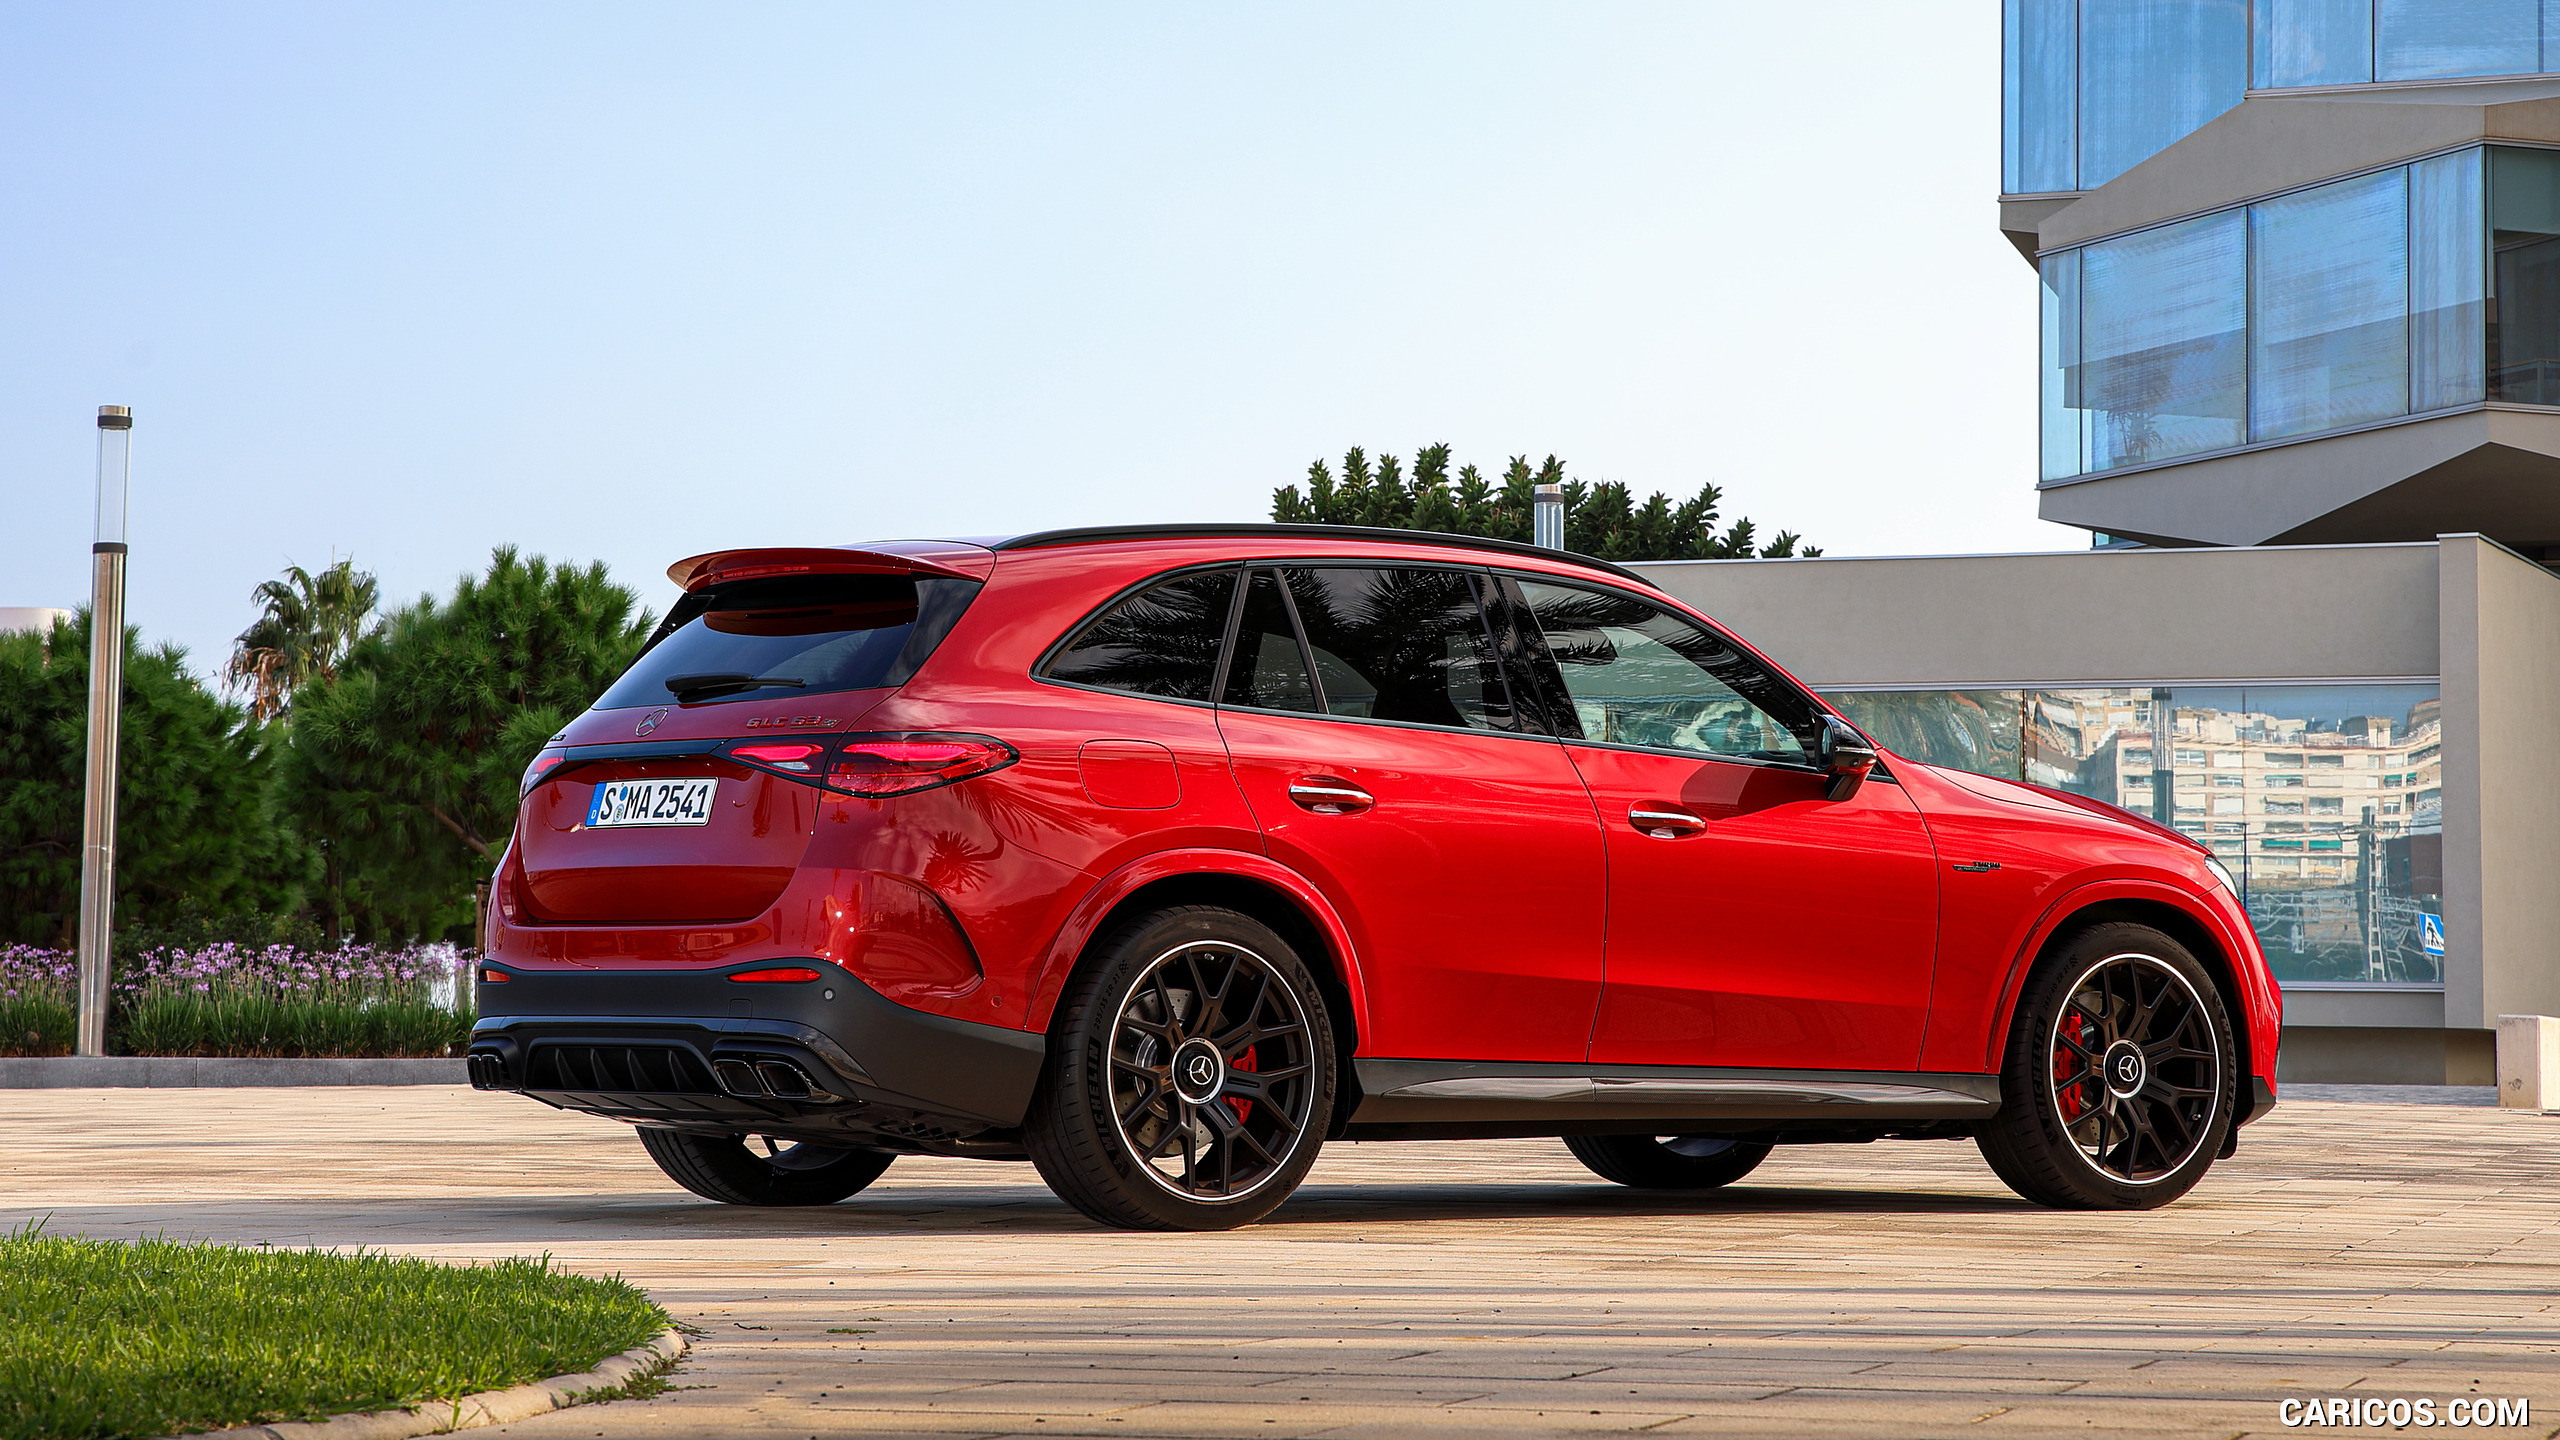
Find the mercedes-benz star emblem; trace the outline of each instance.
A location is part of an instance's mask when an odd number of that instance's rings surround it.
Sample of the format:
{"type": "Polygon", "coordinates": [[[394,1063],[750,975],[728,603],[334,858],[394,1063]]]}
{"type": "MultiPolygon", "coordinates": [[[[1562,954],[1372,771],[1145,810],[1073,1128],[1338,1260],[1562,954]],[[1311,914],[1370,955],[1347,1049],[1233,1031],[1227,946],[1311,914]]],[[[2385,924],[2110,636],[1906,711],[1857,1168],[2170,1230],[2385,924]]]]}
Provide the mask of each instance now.
{"type": "Polygon", "coordinates": [[[1207,1055],[1194,1055],[1189,1062],[1189,1077],[1193,1085],[1204,1089],[1210,1085],[1216,1077],[1214,1064],[1207,1055]]]}
{"type": "Polygon", "coordinates": [[[652,711],[639,722],[635,730],[635,735],[644,737],[654,732],[670,713],[668,709],[662,707],[652,711]]]}
{"type": "Polygon", "coordinates": [[[2116,1069],[2120,1083],[2129,1086],[2139,1078],[2139,1062],[2135,1056],[2129,1053],[2118,1056],[2116,1064],[2116,1069]]]}

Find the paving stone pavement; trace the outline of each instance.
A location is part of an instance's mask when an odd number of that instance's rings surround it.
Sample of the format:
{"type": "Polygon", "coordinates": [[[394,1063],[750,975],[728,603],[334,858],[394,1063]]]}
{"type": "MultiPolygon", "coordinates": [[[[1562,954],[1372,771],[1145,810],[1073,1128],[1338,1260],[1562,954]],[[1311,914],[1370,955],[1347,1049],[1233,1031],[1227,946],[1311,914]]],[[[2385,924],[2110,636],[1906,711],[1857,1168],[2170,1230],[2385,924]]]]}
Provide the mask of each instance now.
{"type": "Polygon", "coordinates": [[[2065,1214],[2016,1202],[1966,1144],[1933,1142],[1783,1149],[1739,1187],[1694,1198],[1639,1194],[1596,1181],[1552,1141],[1332,1146],[1299,1196],[1259,1227],[1209,1236],[1121,1234],[1093,1227],[1052,1198],[1024,1164],[902,1159],[872,1191],[826,1210],[757,1212],[698,1203],[661,1178],[623,1127],[457,1087],[13,1092],[0,1134],[0,1224],[44,1216],[57,1231],[380,1249],[464,1261],[547,1252],[576,1270],[627,1275],[703,1334],[671,1392],[478,1432],[513,1436],[1516,1437],[1604,1434],[1810,1436],[2275,1435],[2285,1396],[2527,1397],[2537,1437],[2560,1431],[2560,1116],[2400,1104],[2287,1103],[2181,1204],[2144,1214],[2065,1214]]]}

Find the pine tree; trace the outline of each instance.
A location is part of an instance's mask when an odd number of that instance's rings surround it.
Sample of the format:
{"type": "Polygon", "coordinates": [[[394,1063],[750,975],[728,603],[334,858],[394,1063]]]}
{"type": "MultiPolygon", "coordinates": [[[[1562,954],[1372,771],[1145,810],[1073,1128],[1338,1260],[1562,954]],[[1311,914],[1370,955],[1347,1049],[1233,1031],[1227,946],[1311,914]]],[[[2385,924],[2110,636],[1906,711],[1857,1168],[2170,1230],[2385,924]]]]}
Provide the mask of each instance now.
{"type": "Polygon", "coordinates": [[[1417,451],[1409,485],[1397,457],[1387,453],[1373,461],[1365,449],[1353,446],[1343,457],[1340,481],[1323,458],[1310,463],[1305,484],[1275,489],[1271,517],[1281,523],[1353,525],[1409,529],[1524,542],[1532,539],[1534,488],[1548,483],[1562,486],[1567,508],[1566,548],[1590,557],[1620,561],[1820,556],[1790,530],[1762,545],[1753,522],[1744,517],[1719,534],[1720,488],[1708,483],[1679,504],[1659,491],[1637,502],[1630,487],[1616,480],[1592,484],[1568,478],[1563,460],[1551,454],[1533,468],[1525,454],[1512,456],[1497,483],[1469,464],[1450,474],[1450,448],[1439,443],[1417,451]]]}
{"type": "Polygon", "coordinates": [[[464,578],[448,601],[426,596],[394,613],[350,649],[335,678],[315,680],[293,695],[289,773],[296,818],[322,849],[325,865],[319,904],[330,927],[391,940],[433,934],[470,920],[473,886],[490,875],[514,821],[520,772],[542,745],[628,667],[655,621],[631,591],[611,581],[600,563],[578,569],[500,547],[485,576],[464,578]]]}

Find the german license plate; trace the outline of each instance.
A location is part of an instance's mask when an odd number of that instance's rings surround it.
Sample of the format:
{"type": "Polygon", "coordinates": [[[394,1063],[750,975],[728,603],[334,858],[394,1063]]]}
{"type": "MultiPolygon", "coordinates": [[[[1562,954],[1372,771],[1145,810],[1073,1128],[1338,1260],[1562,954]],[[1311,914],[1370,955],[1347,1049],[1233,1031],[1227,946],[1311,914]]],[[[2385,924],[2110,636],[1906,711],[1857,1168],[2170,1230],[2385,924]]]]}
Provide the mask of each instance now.
{"type": "Polygon", "coordinates": [[[595,787],[585,825],[589,828],[704,825],[709,821],[717,782],[712,778],[603,782],[595,787]]]}

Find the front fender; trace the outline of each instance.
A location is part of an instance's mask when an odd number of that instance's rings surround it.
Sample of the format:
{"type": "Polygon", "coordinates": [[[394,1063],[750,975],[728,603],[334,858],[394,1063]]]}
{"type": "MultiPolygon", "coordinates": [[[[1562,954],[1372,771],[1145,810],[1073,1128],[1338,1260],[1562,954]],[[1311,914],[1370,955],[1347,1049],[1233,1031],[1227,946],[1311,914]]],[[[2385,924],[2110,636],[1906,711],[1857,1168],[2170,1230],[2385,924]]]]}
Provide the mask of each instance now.
{"type": "Polygon", "coordinates": [[[2090,881],[2058,895],[2040,916],[2010,962],[1992,1024],[1983,1040],[1985,1068],[1997,1072],[2027,974],[2050,940],[2076,916],[2094,906],[2113,901],[2157,902],[2177,909],[2204,928],[2226,957],[2242,1002],[2235,1022],[2246,1030],[2253,1072],[2272,1080],[2281,1020],[2281,995],[2265,966],[2253,932],[2235,898],[2217,893],[2208,897],[2166,881],[2121,877],[2090,881]]]}
{"type": "Polygon", "coordinates": [[[1349,996],[1356,1036],[1369,1034],[1369,1017],[1359,955],[1350,927],[1310,881],[1285,865],[1258,853],[1220,849],[1182,849],[1157,852],[1134,860],[1100,878],[1068,914],[1042,959],[1029,1017],[1032,1026],[1045,1032],[1074,964],[1116,906],[1146,886],[1178,877],[1208,875],[1241,879],[1277,892],[1317,928],[1339,963],[1339,977],[1349,996]]]}

